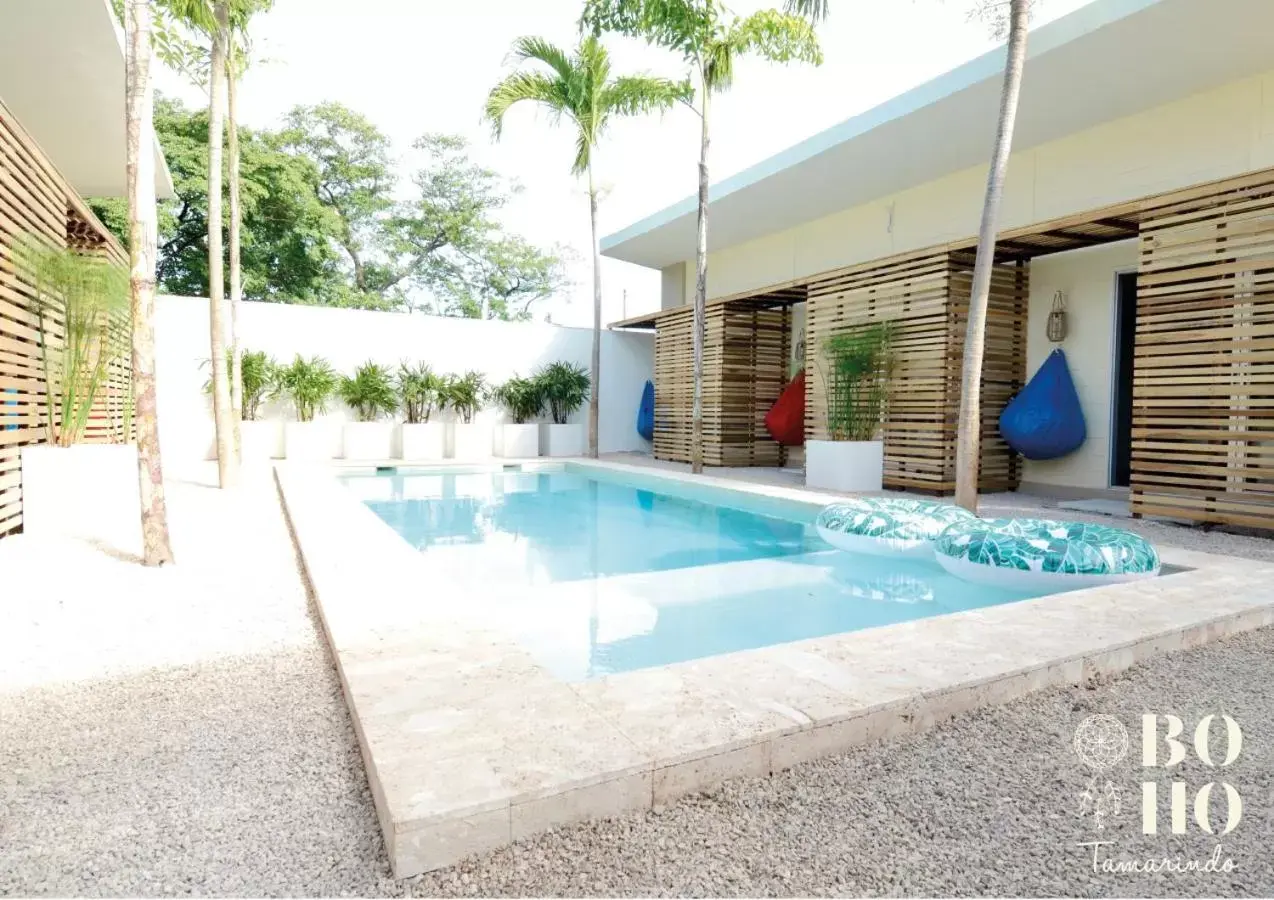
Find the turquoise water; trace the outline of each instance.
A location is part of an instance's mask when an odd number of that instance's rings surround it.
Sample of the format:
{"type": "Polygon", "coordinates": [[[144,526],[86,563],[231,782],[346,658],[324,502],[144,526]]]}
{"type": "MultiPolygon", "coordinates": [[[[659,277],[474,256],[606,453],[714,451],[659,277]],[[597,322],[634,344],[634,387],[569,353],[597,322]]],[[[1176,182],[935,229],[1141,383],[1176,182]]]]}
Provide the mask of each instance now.
{"type": "MultiPolygon", "coordinates": [[[[505,471],[394,473],[344,476],[346,486],[429,560],[431,574],[463,591],[466,612],[508,632],[557,677],[572,681],[1018,600],[1031,595],[974,586],[946,574],[937,564],[846,553],[829,548],[812,528],[817,507],[644,476],[619,481],[567,469],[554,472],[505,471]]],[[[421,584],[421,603],[455,601],[451,590],[446,601],[421,584]]]]}

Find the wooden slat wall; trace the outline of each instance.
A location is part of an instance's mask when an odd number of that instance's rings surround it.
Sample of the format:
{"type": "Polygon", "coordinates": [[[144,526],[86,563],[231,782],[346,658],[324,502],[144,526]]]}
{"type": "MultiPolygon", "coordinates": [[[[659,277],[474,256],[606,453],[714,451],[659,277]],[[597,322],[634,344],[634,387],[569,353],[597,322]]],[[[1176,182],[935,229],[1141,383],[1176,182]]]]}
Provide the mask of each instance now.
{"type": "MultiPolygon", "coordinates": [[[[703,374],[704,464],[711,466],[775,466],[783,461],[783,449],[769,437],[763,421],[785,384],[786,360],[790,350],[790,313],[784,309],[760,309],[743,302],[714,305],[706,310],[703,374]]],[[[657,323],[655,359],[656,389],[654,453],[657,459],[690,462],[693,400],[692,311],[688,308],[661,316],[657,323]]]]}
{"type": "Polygon", "coordinates": [[[1274,172],[1266,171],[1200,190],[1195,188],[1159,200],[1142,215],[1134,365],[1134,398],[1131,499],[1133,513],[1274,529],[1274,172]]]}
{"type": "MultiPolygon", "coordinates": [[[[38,345],[37,317],[33,314],[33,290],[29,277],[16,266],[13,247],[22,234],[31,234],[55,246],[91,249],[120,264],[126,264],[126,253],[108,234],[9,111],[0,102],[0,537],[20,528],[22,519],[20,464],[21,446],[45,442],[45,384],[38,345]]],[[[112,373],[112,399],[104,399],[95,415],[94,440],[121,440],[123,398],[128,390],[129,368],[121,364],[112,373]]],[[[60,342],[59,322],[45,322],[52,344],[60,342]]]]}
{"type": "MultiPolygon", "coordinates": [[[[960,385],[960,371],[972,265],[971,254],[942,251],[904,256],[847,270],[811,285],[806,317],[807,396],[806,439],[825,439],[827,406],[822,344],[828,336],[853,325],[887,321],[895,324],[895,368],[883,434],[885,445],[885,486],[945,494],[955,489],[954,455],[960,385]]],[[[987,348],[982,391],[986,409],[981,490],[1008,490],[1017,487],[1020,465],[998,435],[998,416],[1008,398],[1022,386],[1025,370],[1025,328],[1028,273],[1024,265],[997,266],[988,315],[987,348]]]]}
{"type": "MultiPolygon", "coordinates": [[[[980,452],[979,489],[983,491],[1014,491],[1020,483],[1022,463],[1020,455],[1011,450],[1000,434],[999,417],[1011,398],[1024,387],[1026,376],[1027,329],[1029,294],[1029,266],[1024,262],[998,265],[993,269],[985,332],[980,398],[982,413],[980,452]]],[[[975,253],[965,252],[952,254],[952,264],[948,367],[950,406],[949,434],[951,444],[949,486],[943,490],[955,490],[954,451],[962,380],[963,351],[975,253]]]]}

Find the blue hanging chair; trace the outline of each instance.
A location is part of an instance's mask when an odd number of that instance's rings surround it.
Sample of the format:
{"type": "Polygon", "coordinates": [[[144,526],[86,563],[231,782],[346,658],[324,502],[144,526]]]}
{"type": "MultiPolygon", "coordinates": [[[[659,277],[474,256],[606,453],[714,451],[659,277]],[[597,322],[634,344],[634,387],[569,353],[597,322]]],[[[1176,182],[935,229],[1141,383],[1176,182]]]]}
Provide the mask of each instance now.
{"type": "Polygon", "coordinates": [[[1063,352],[1060,348],[1054,350],[1026,385],[1007,405],[999,420],[1000,432],[1011,448],[1032,460],[1048,460],[1065,456],[1080,447],[1086,439],[1086,426],[1079,398],[1063,352]]]}
{"type": "Polygon", "coordinates": [[[654,431],[654,409],[655,399],[653,383],[648,380],[645,384],[639,408],[636,427],[639,434],[644,440],[652,440],[654,431]]]}

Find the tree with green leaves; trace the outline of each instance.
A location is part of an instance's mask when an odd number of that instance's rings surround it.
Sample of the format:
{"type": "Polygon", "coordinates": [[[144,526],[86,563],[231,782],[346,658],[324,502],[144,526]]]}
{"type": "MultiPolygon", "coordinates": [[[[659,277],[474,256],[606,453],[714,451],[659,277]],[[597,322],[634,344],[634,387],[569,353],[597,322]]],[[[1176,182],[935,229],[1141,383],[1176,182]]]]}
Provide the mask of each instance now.
{"type": "Polygon", "coordinates": [[[439,281],[432,288],[437,302],[431,311],[444,315],[512,321],[530,321],[532,304],[552,296],[570,284],[563,260],[571,252],[568,248],[558,247],[546,252],[515,235],[501,235],[486,243],[476,252],[463,252],[465,264],[458,268],[453,278],[439,281]]]}
{"type": "Polygon", "coordinates": [[[607,31],[640,38],[680,54],[690,69],[694,84],[701,127],[700,139],[696,257],[696,285],[693,314],[693,398],[691,464],[693,473],[703,472],[702,368],[707,281],[707,220],[709,196],[710,105],[712,95],[731,88],[736,60],[751,54],[776,63],[803,62],[820,65],[823,57],[812,24],[800,15],[767,8],[744,17],[734,16],[721,0],[586,0],[580,25],[596,33],[607,31]]]}
{"type": "MultiPolygon", "coordinates": [[[[992,159],[989,169],[978,238],[962,364],[962,382],[956,448],[956,503],[972,512],[977,511],[980,458],[981,416],[980,390],[985,346],[985,328],[993,269],[999,212],[1009,161],[1026,54],[1029,19],[1034,0],[975,0],[971,15],[988,22],[996,38],[1007,38],[1006,59],[992,159]]],[[[829,0],[788,0],[788,11],[819,21],[829,13],[829,0]]]]}
{"type": "Polygon", "coordinates": [[[513,57],[519,63],[529,63],[535,66],[511,73],[490,91],[484,111],[498,140],[501,134],[505,115],[516,104],[527,102],[547,107],[556,119],[568,118],[576,129],[576,150],[571,174],[586,175],[592,240],[594,312],[589,419],[589,456],[598,456],[598,435],[602,292],[599,239],[597,223],[598,195],[592,157],[609,124],[617,117],[666,110],[690,97],[689,84],[647,75],[612,76],[609,54],[596,35],[585,35],[574,52],[567,52],[541,38],[523,37],[514,44],[513,57]]]}
{"type": "Polygon", "coordinates": [[[393,208],[393,191],[396,185],[390,153],[391,142],[377,127],[362,115],[338,103],[327,102],[314,106],[298,106],[288,113],[278,143],[280,149],[312,159],[318,168],[318,195],[321,202],[335,213],[338,225],[337,242],[349,259],[353,274],[353,289],[360,293],[374,292],[379,286],[372,283],[368,273],[369,244],[373,243],[383,216],[393,208]]]}

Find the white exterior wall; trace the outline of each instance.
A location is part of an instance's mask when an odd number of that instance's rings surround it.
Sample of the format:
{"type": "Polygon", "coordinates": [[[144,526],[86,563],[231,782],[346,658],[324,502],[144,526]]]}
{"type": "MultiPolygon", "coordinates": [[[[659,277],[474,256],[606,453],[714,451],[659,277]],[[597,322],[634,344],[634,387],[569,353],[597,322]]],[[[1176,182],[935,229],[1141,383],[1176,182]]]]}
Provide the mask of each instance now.
{"type": "Polygon", "coordinates": [[[1067,296],[1068,335],[1060,346],[1065,353],[1085,418],[1087,439],[1080,448],[1062,459],[1046,461],[1024,460],[1022,483],[1102,490],[1110,485],[1111,425],[1115,346],[1115,305],[1117,273],[1137,268],[1137,241],[1124,242],[1036,258],[1031,263],[1028,315],[1027,370],[1029,380],[1055,347],[1047,338],[1046,328],[1055,293],[1061,289],[1067,296]]]}
{"type": "MultiPolygon", "coordinates": [[[[1274,74],[1273,70],[1015,153],[1011,159],[999,225],[1006,230],[1194,184],[1274,166],[1274,74]]],[[[749,242],[713,252],[709,258],[709,297],[723,296],[771,286],[848,265],[974,236],[977,230],[985,186],[986,166],[978,166],[749,242]]],[[[694,263],[687,265],[685,298],[693,297],[694,263]]]]}
{"type": "MultiPolygon", "coordinates": [[[[280,304],[244,302],[239,319],[240,344],[248,351],[265,351],[284,364],[298,354],[324,356],[340,374],[351,374],[358,365],[370,360],[396,368],[400,361],[425,361],[439,373],[481,371],[493,385],[513,375],[528,375],[545,363],[562,360],[589,367],[592,329],[569,328],[541,323],[513,323],[280,304]]],[[[161,439],[166,458],[210,458],[214,445],[211,400],[202,390],[208,378],[209,337],[208,300],[165,296],[158,298],[156,316],[157,386],[161,439]]],[[[602,331],[599,442],[600,451],[647,450],[651,446],[636,433],[636,418],[644,383],[653,377],[653,338],[652,334],[602,331]]],[[[266,406],[265,419],[294,419],[290,405],[280,401],[266,406]]],[[[331,402],[324,420],[349,421],[350,413],[338,399],[331,402]]],[[[479,413],[478,420],[504,421],[503,411],[490,408],[479,413]]],[[[587,404],[571,420],[587,423],[587,404]]]]}

